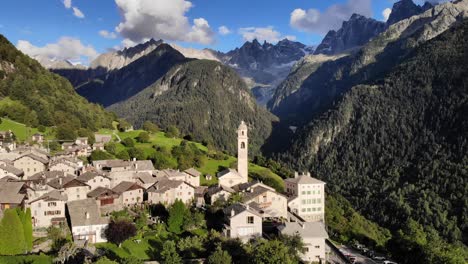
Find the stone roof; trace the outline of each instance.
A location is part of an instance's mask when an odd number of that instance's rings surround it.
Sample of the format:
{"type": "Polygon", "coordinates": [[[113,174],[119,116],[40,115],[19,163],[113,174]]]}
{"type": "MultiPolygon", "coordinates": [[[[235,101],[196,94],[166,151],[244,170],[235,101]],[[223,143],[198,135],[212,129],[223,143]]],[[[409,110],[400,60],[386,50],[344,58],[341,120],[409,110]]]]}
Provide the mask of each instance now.
{"type": "Polygon", "coordinates": [[[230,218],[239,214],[245,211],[247,211],[260,217],[261,217],[261,214],[257,211],[248,205],[243,204],[239,203],[236,203],[223,209],[224,215],[229,218],[230,218]],[[232,214],[234,211],[234,215],[232,214]]]}
{"type": "Polygon", "coordinates": [[[213,186],[209,188],[208,187],[207,193],[210,197],[211,196],[221,191],[225,191],[231,193],[235,193],[235,190],[229,187],[223,185],[219,185],[217,186],[213,186]]]}
{"type": "Polygon", "coordinates": [[[22,155],[16,158],[15,160],[18,160],[24,157],[28,157],[35,160],[40,162],[44,164],[48,164],[49,161],[48,160],[43,158],[39,156],[34,154],[35,153],[28,153],[23,155],[22,155]]]}
{"type": "Polygon", "coordinates": [[[22,170],[15,167],[11,165],[7,164],[2,164],[4,165],[0,165],[0,169],[1,169],[10,173],[19,177],[25,174],[24,173],[22,170]]]}
{"type": "Polygon", "coordinates": [[[51,161],[50,160],[49,167],[51,167],[55,165],[60,164],[62,163],[74,168],[78,168],[80,166],[77,164],[77,160],[76,162],[74,161],[70,158],[60,157],[62,158],[55,159],[51,161]]]}
{"type": "Polygon", "coordinates": [[[157,170],[153,172],[156,177],[165,177],[171,179],[169,178],[178,177],[185,177],[185,174],[182,172],[178,170],[168,169],[164,169],[166,170],[157,170]]]}
{"type": "Polygon", "coordinates": [[[45,171],[41,172],[34,174],[27,179],[28,181],[32,181],[45,180],[68,176],[73,177],[73,176],[64,172],[60,171],[45,171]]]}
{"type": "Polygon", "coordinates": [[[120,183],[112,189],[115,192],[119,194],[123,194],[122,193],[130,190],[139,189],[145,189],[139,185],[138,184],[133,182],[124,181],[120,183]]]}
{"type": "Polygon", "coordinates": [[[18,181],[18,179],[14,177],[10,176],[6,176],[2,178],[0,178],[0,182],[7,182],[14,181],[18,181]]]}
{"type": "Polygon", "coordinates": [[[144,184],[154,183],[158,181],[158,179],[157,177],[153,177],[153,175],[148,173],[136,173],[135,176],[136,179],[140,179],[140,181],[144,184]]]}
{"type": "Polygon", "coordinates": [[[242,177],[241,176],[237,171],[237,170],[229,168],[227,169],[226,169],[222,171],[217,174],[217,177],[220,178],[226,175],[231,174],[237,175],[238,177],[242,177]]]}
{"type": "Polygon", "coordinates": [[[299,234],[303,238],[328,238],[328,235],[322,222],[286,222],[283,226],[278,227],[279,231],[283,234],[292,235],[299,234]]]}
{"type": "Polygon", "coordinates": [[[19,193],[22,188],[25,184],[22,182],[10,182],[6,181],[8,182],[2,182],[2,184],[0,184],[0,204],[20,204],[25,198],[25,194],[21,194],[19,193]]]}
{"type": "Polygon", "coordinates": [[[88,198],[88,199],[72,201],[68,202],[67,206],[70,218],[71,226],[73,227],[80,226],[103,225],[109,223],[109,217],[102,217],[98,208],[96,201],[92,198],[88,198]]]}
{"type": "Polygon", "coordinates": [[[194,177],[199,177],[201,176],[201,172],[200,172],[197,170],[193,168],[189,168],[189,169],[183,171],[186,173],[194,177]]]}
{"type": "Polygon", "coordinates": [[[59,189],[71,187],[74,187],[77,186],[72,184],[74,183],[80,186],[88,186],[88,185],[78,180],[73,176],[69,175],[66,176],[53,179],[47,183],[50,186],[56,189],[59,189]]]}
{"type": "Polygon", "coordinates": [[[102,168],[109,167],[109,168],[128,167],[129,170],[154,170],[154,167],[151,161],[149,160],[125,161],[127,160],[103,160],[99,161],[94,161],[93,164],[96,168],[100,164],[102,168]]]}
{"type": "Polygon", "coordinates": [[[30,204],[37,201],[41,200],[52,201],[67,201],[67,196],[60,193],[61,192],[57,190],[53,190],[49,192],[30,202],[28,203],[30,204]]]}
{"type": "Polygon", "coordinates": [[[91,171],[87,171],[89,172],[86,172],[77,177],[77,180],[84,182],[88,182],[88,181],[93,179],[98,176],[104,177],[107,178],[109,178],[103,174],[97,172],[91,171]]]}
{"type": "Polygon", "coordinates": [[[168,178],[165,178],[161,179],[149,188],[148,187],[148,192],[162,193],[168,191],[166,190],[174,189],[178,187],[182,184],[188,184],[183,181],[172,180],[166,179],[168,178]]]}
{"type": "Polygon", "coordinates": [[[111,135],[101,134],[95,134],[95,142],[107,143],[111,141],[112,140],[112,136],[111,135]]]}
{"type": "Polygon", "coordinates": [[[119,194],[112,190],[104,187],[97,187],[97,188],[88,193],[87,196],[90,198],[95,198],[99,197],[103,195],[108,196],[119,196],[119,194]]]}
{"type": "Polygon", "coordinates": [[[326,183],[315,178],[311,177],[307,175],[301,175],[293,178],[289,178],[284,181],[297,184],[326,184],[326,183]]]}

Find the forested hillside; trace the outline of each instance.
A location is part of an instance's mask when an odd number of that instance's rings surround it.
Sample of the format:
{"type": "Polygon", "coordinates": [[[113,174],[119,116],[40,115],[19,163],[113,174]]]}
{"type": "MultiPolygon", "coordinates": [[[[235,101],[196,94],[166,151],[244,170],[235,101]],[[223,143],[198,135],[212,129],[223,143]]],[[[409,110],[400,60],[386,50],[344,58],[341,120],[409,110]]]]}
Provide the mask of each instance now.
{"type": "Polygon", "coordinates": [[[200,141],[204,140],[214,145],[217,149],[226,150],[235,153],[236,147],[236,130],[242,119],[249,125],[250,131],[248,136],[254,153],[271,133],[272,122],[277,119],[264,108],[257,105],[252,95],[242,80],[233,69],[229,68],[218,62],[205,60],[195,60],[174,67],[155,83],[127,101],[113,105],[109,109],[139,127],[147,120],[153,121],[164,128],[174,125],[178,127],[183,134],[191,134],[195,140],[200,141]]]}
{"type": "Polygon", "coordinates": [[[103,110],[101,106],[89,103],[86,99],[79,96],[69,82],[64,78],[52,73],[45,69],[36,61],[23,54],[14,47],[4,36],[0,35],[0,98],[2,103],[0,105],[0,115],[5,116],[17,121],[33,127],[40,125],[49,126],[56,126],[66,124],[73,129],[84,128],[95,130],[101,127],[111,127],[113,118],[113,115],[103,110]],[[8,105],[2,104],[5,97],[12,100],[7,99],[8,105]]]}
{"type": "MultiPolygon", "coordinates": [[[[409,264],[416,251],[431,263],[448,263],[448,261],[436,262],[433,258],[440,246],[426,244],[437,240],[439,235],[451,243],[468,242],[468,199],[466,195],[468,188],[468,70],[468,22],[466,20],[436,38],[422,45],[401,58],[402,63],[389,72],[384,78],[368,84],[355,86],[336,104],[334,108],[312,122],[299,132],[289,152],[281,157],[293,167],[309,169],[326,180],[329,189],[345,196],[356,209],[372,220],[394,231],[401,229],[396,239],[401,239],[397,248],[403,252],[397,257],[409,264]],[[414,235],[415,229],[427,238],[427,243],[412,242],[411,246],[402,246],[402,241],[414,235]]],[[[461,250],[448,254],[459,257],[467,252],[464,245],[461,250]]],[[[446,252],[450,247],[445,248],[440,252],[446,252]]]]}

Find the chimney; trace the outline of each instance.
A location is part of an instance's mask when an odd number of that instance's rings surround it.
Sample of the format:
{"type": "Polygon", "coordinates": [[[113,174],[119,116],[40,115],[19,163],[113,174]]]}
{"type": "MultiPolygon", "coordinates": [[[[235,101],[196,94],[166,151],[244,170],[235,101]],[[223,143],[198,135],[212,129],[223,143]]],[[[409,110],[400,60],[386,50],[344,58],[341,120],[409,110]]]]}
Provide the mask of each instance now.
{"type": "Polygon", "coordinates": [[[311,173],[309,172],[306,173],[308,177],[311,177],[311,173]]]}
{"type": "Polygon", "coordinates": [[[86,219],[89,219],[90,217],[89,213],[87,212],[85,212],[85,215],[86,219]]]}
{"type": "Polygon", "coordinates": [[[136,160],[136,158],[133,158],[134,163],[136,160]]]}
{"type": "Polygon", "coordinates": [[[249,209],[250,208],[248,204],[245,206],[248,211],[249,209]]]}
{"type": "Polygon", "coordinates": [[[294,174],[294,178],[298,178],[299,175],[297,171],[295,171],[294,174]]]}
{"type": "Polygon", "coordinates": [[[235,214],[235,212],[232,208],[231,213],[232,218],[235,214]]]}
{"type": "Polygon", "coordinates": [[[62,178],[59,178],[59,183],[61,186],[63,182],[62,178]]]}

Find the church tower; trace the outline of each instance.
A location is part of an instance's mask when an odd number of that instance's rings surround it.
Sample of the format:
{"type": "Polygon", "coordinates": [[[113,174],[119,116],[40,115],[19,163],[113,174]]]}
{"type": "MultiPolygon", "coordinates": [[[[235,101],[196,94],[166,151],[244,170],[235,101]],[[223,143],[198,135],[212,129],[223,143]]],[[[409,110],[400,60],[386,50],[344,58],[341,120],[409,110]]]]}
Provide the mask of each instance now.
{"type": "Polygon", "coordinates": [[[248,128],[244,121],[242,121],[237,131],[238,135],[238,170],[237,168],[238,173],[242,176],[244,184],[248,182],[248,135],[247,137],[248,128]]]}

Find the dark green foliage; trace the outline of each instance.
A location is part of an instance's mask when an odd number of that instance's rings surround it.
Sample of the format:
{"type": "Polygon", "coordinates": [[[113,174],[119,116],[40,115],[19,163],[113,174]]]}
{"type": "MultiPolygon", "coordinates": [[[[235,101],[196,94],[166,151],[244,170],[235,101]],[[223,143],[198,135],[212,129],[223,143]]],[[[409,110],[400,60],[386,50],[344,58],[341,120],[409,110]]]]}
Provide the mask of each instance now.
{"type": "Polygon", "coordinates": [[[150,157],[153,163],[155,168],[159,170],[170,168],[175,168],[177,167],[177,163],[172,160],[168,155],[168,154],[158,151],[155,151],[150,157]]]}
{"type": "MultiPolygon", "coordinates": [[[[30,251],[32,250],[33,242],[33,234],[32,219],[31,212],[30,208],[27,208],[26,211],[23,216],[22,220],[25,239],[27,250],[30,251]]],[[[23,212],[22,210],[18,210],[19,212],[23,212]]]]}
{"type": "Polygon", "coordinates": [[[180,133],[179,129],[176,126],[172,125],[168,127],[166,132],[166,136],[171,138],[175,138],[179,137],[180,133]]]}
{"type": "Polygon", "coordinates": [[[0,255],[15,255],[22,254],[26,252],[28,247],[26,243],[23,225],[17,212],[15,209],[6,209],[0,223],[0,255]]]}
{"type": "Polygon", "coordinates": [[[146,155],[143,149],[136,147],[131,147],[133,148],[128,148],[127,150],[130,157],[130,158],[134,158],[138,160],[146,160],[146,155]]]}
{"type": "Polygon", "coordinates": [[[182,260],[182,259],[178,253],[177,254],[175,243],[172,241],[165,241],[163,245],[163,249],[161,253],[162,258],[165,264],[179,264],[183,263],[182,260]]]}
{"type": "Polygon", "coordinates": [[[120,132],[124,132],[131,128],[131,124],[125,120],[123,119],[119,119],[119,124],[118,122],[117,128],[120,132]]]}
{"type": "Polygon", "coordinates": [[[10,112],[0,109],[0,113],[16,121],[20,122],[33,126],[41,125],[48,126],[56,126],[61,125],[63,121],[60,117],[60,113],[64,113],[67,117],[73,117],[77,120],[76,127],[83,127],[95,130],[101,127],[112,127],[113,115],[104,111],[102,107],[97,105],[88,103],[85,99],[78,95],[68,81],[61,77],[46,70],[36,61],[23,54],[14,47],[4,36],[0,36],[0,61],[9,68],[11,67],[12,71],[5,74],[6,78],[0,78],[0,97],[8,97],[16,101],[17,107],[14,108],[17,113],[10,112]]]}
{"type": "Polygon", "coordinates": [[[116,153],[117,147],[117,146],[115,142],[110,142],[105,144],[104,149],[108,152],[113,155],[118,154],[116,153]]]}
{"type": "Polygon", "coordinates": [[[184,170],[193,167],[202,167],[206,161],[206,154],[195,145],[194,143],[190,143],[184,140],[179,146],[174,146],[172,150],[172,155],[177,161],[179,169],[184,170]]]}
{"type": "Polygon", "coordinates": [[[140,133],[137,137],[137,139],[136,137],[137,142],[142,143],[148,143],[150,141],[150,137],[148,133],[149,132],[143,131],[145,132],[140,132],[140,133]]]}
{"type": "Polygon", "coordinates": [[[169,72],[152,85],[125,101],[109,106],[110,110],[125,118],[137,127],[141,127],[145,121],[150,120],[168,132],[168,137],[177,137],[177,133],[173,133],[173,126],[177,127],[182,135],[192,135],[193,139],[199,142],[203,140],[213,143],[215,148],[235,153],[237,148],[237,128],[243,119],[249,126],[250,149],[252,153],[258,152],[259,148],[270,134],[272,127],[272,122],[277,119],[264,108],[257,105],[255,100],[243,81],[234,70],[215,61],[201,60],[193,60],[172,68],[169,72]],[[163,90],[163,86],[168,88],[163,90]]]}
{"type": "Polygon", "coordinates": [[[136,229],[135,225],[131,222],[127,220],[124,220],[120,219],[116,221],[111,221],[105,231],[105,234],[108,241],[117,245],[119,245],[124,241],[136,235],[136,229]]]}
{"type": "Polygon", "coordinates": [[[47,255],[41,254],[42,255],[38,255],[18,256],[0,256],[0,263],[5,264],[16,264],[20,263],[27,264],[25,263],[32,264],[48,264],[53,263],[52,257],[47,255]]]}
{"type": "Polygon", "coordinates": [[[118,158],[116,159],[126,160],[130,160],[130,156],[127,150],[121,150],[121,151],[117,153],[116,157],[118,158]]]}
{"type": "Polygon", "coordinates": [[[184,219],[186,219],[188,214],[188,216],[190,216],[190,212],[182,201],[177,199],[171,207],[170,206],[168,221],[167,220],[168,231],[172,232],[173,233],[178,234],[182,233],[183,229],[182,228],[184,223],[184,219]]]}
{"type": "Polygon", "coordinates": [[[122,143],[125,147],[130,148],[135,146],[135,143],[133,139],[129,137],[128,137],[124,139],[123,139],[121,143],[122,143]]]}
{"type": "Polygon", "coordinates": [[[207,264],[230,264],[232,263],[232,259],[228,252],[223,250],[222,249],[219,245],[214,252],[209,256],[207,260],[207,264]]]}
{"type": "Polygon", "coordinates": [[[67,123],[66,123],[57,127],[56,132],[56,137],[57,139],[71,141],[76,139],[77,138],[76,127],[67,123]]]}
{"type": "Polygon", "coordinates": [[[104,257],[99,258],[98,261],[95,262],[95,264],[119,264],[116,262],[111,260],[104,256],[104,257]]]}
{"type": "Polygon", "coordinates": [[[150,133],[155,133],[160,131],[159,127],[157,125],[150,121],[145,121],[143,124],[142,128],[146,131],[150,133]]]}
{"type": "Polygon", "coordinates": [[[99,150],[94,150],[91,154],[89,158],[90,161],[106,160],[113,159],[115,158],[109,153],[105,151],[99,150]]]}
{"type": "Polygon", "coordinates": [[[252,253],[251,264],[276,264],[278,263],[289,264],[295,263],[294,256],[289,255],[289,248],[282,243],[281,241],[277,240],[267,240],[261,239],[254,244],[252,249],[252,253]]]}
{"type": "MultiPolygon", "coordinates": [[[[424,233],[435,229],[441,237],[449,242],[468,241],[467,195],[466,190],[468,175],[468,121],[466,117],[468,112],[468,72],[466,51],[468,47],[468,20],[402,56],[401,64],[393,68],[383,79],[374,81],[367,85],[359,85],[346,92],[341,100],[337,102],[334,108],[299,131],[288,153],[282,159],[296,168],[308,169],[325,180],[332,193],[340,193],[366,217],[395,232],[403,228],[409,219],[414,219],[424,227],[424,233]]],[[[433,255],[428,251],[421,251],[426,255],[433,255]]]]}
{"type": "Polygon", "coordinates": [[[38,131],[42,133],[44,133],[46,131],[46,127],[42,125],[39,125],[38,127],[38,131]]]}
{"type": "Polygon", "coordinates": [[[92,145],[93,144],[95,143],[95,137],[94,132],[88,129],[84,128],[80,128],[77,133],[79,137],[87,137],[88,139],[88,144],[92,145]]]}
{"type": "Polygon", "coordinates": [[[62,228],[52,226],[48,228],[47,229],[47,237],[52,240],[51,250],[54,252],[59,252],[62,247],[69,242],[62,228]]]}

